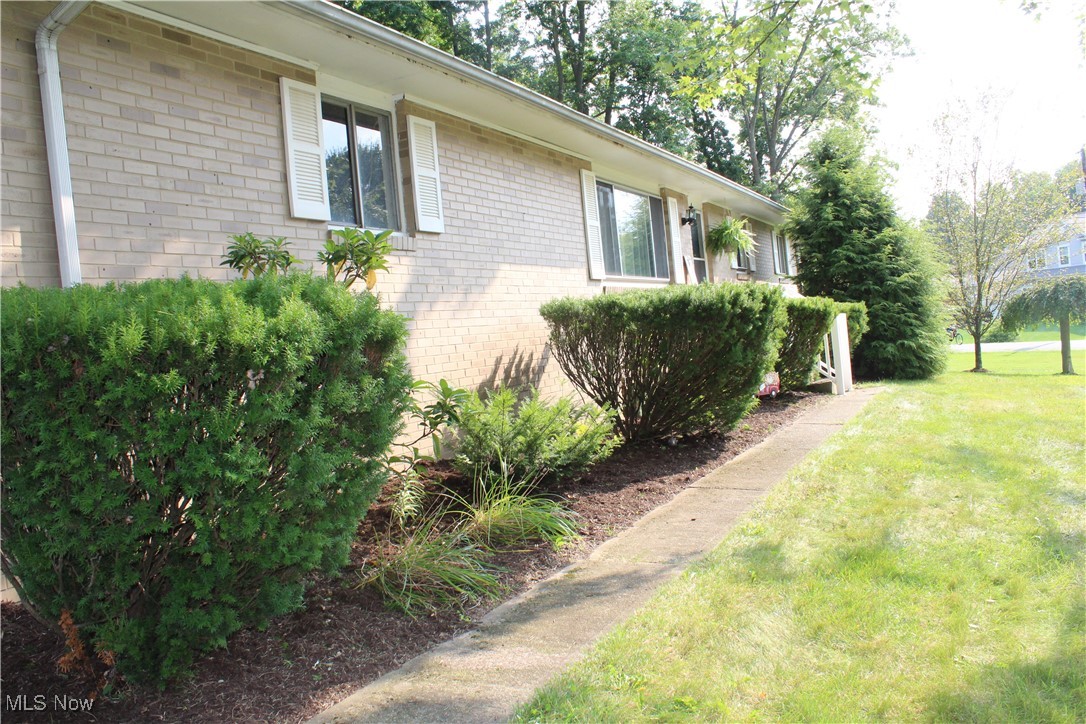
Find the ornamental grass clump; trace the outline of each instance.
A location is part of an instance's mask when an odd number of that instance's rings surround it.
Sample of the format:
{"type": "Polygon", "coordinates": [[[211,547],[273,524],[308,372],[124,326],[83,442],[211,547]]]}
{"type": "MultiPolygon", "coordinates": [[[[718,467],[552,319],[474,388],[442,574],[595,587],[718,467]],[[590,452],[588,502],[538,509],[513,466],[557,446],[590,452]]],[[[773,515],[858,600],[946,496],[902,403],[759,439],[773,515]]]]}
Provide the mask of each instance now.
{"type": "Polygon", "coordinates": [[[114,652],[118,670],[130,680],[160,684],[185,671],[198,653],[224,644],[227,636],[246,624],[258,625],[301,604],[304,575],[315,570],[335,571],[345,563],[356,528],[385,478],[380,460],[399,428],[411,384],[402,354],[404,319],[380,308],[373,295],[354,296],[336,284],[306,275],[266,275],[251,281],[160,280],[122,286],[3,290],[2,299],[3,572],[39,619],[55,623],[65,609],[93,648],[114,652]]]}
{"type": "Polygon", "coordinates": [[[638,440],[733,426],[749,409],[766,372],[773,369],[785,317],[780,289],[766,285],[742,284],[706,284],[598,295],[590,298],[564,298],[545,303],[540,312],[549,324],[552,352],[569,379],[594,402],[617,411],[617,428],[626,440],[638,440]]]}

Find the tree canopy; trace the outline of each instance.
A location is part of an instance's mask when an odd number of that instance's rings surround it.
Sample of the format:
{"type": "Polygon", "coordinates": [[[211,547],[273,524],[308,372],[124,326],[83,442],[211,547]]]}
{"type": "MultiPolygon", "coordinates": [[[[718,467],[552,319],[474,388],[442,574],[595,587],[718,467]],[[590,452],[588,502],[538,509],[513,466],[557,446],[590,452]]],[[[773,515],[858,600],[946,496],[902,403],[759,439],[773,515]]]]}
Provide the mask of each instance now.
{"type": "Polygon", "coordinates": [[[1003,327],[1014,331],[1029,324],[1050,323],[1057,324],[1060,330],[1063,374],[1075,374],[1073,367],[1070,340],[1070,324],[1086,321],[1086,278],[1081,275],[1070,275],[1032,283],[1022,292],[1008,302],[1000,317],[1003,327]]]}
{"type": "Polygon", "coordinates": [[[403,0],[399,2],[344,0],[345,7],[524,85],[584,113],[778,198],[792,188],[797,160],[810,135],[834,119],[853,117],[863,104],[872,102],[882,60],[900,48],[901,40],[870,3],[830,2],[826,0],[750,0],[714,11],[693,0],[578,0],[571,2],[524,0],[503,3],[493,15],[487,0],[403,0]]]}
{"type": "Polygon", "coordinates": [[[967,329],[974,338],[975,371],[983,371],[981,338],[994,326],[1001,309],[1031,281],[1027,259],[1053,241],[1062,231],[1061,217],[1070,209],[1066,181],[1054,175],[1022,172],[993,160],[988,147],[991,129],[973,125],[967,115],[994,119],[998,112],[993,98],[982,98],[960,112],[946,115],[936,127],[943,139],[942,166],[932,197],[926,222],[951,276],[948,301],[953,317],[967,329]]]}

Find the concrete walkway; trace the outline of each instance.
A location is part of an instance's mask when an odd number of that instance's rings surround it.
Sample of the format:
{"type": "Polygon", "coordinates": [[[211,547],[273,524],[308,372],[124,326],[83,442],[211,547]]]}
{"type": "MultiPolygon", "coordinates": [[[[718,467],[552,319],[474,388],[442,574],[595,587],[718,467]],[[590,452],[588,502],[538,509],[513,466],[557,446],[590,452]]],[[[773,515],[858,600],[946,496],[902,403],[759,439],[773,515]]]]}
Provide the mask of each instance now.
{"type": "Polygon", "coordinates": [[[311,722],[503,722],[541,686],[579,659],[595,641],[631,615],[665,583],[718,545],[738,519],[795,465],[864,407],[879,388],[865,388],[830,400],[800,415],[796,421],[685,489],[670,502],[652,511],[629,529],[598,547],[588,558],[565,569],[487,614],[478,628],[446,642],[412,660],[314,718],[311,722]]]}

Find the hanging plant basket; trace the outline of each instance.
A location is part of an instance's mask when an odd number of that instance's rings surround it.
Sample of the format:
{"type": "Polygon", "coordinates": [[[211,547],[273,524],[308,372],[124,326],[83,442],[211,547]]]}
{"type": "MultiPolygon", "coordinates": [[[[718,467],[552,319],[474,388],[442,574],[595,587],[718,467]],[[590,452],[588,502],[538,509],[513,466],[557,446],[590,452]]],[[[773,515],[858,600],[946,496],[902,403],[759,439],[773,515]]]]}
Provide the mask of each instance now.
{"type": "Polygon", "coordinates": [[[754,236],[747,221],[738,218],[730,217],[725,219],[710,229],[706,236],[706,249],[715,256],[740,252],[750,253],[755,247],[754,236]]]}

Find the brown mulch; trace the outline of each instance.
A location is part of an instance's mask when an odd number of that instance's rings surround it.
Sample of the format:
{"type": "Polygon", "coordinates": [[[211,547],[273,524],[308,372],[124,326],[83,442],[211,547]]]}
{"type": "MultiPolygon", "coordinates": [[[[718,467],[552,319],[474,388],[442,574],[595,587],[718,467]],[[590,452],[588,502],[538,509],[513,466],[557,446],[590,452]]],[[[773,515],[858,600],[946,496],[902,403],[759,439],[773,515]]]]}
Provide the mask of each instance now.
{"type": "MultiPolygon", "coordinates": [[[[90,713],[77,714],[60,708],[66,697],[86,697],[96,686],[90,679],[58,673],[57,662],[66,651],[63,639],[37,622],[18,605],[3,603],[0,682],[3,692],[3,721],[212,721],[301,722],[436,644],[473,627],[497,602],[488,602],[462,613],[452,612],[414,618],[387,609],[376,594],[350,585],[358,576],[349,570],[340,580],[317,579],[307,593],[305,609],[276,619],[264,631],[244,630],[231,637],[227,647],[205,656],[189,678],[162,692],[119,685],[95,701],[90,713]]],[[[795,393],[765,401],[730,433],[678,440],[671,444],[651,443],[624,447],[581,478],[553,486],[547,491],[562,496],[583,521],[583,539],[556,552],[548,544],[499,554],[506,600],[588,553],[693,482],[794,419],[800,411],[818,403],[824,395],[795,393]]],[[[379,506],[360,527],[361,531],[381,526],[379,506]]],[[[359,562],[368,545],[359,544],[354,558],[359,562]]]]}

